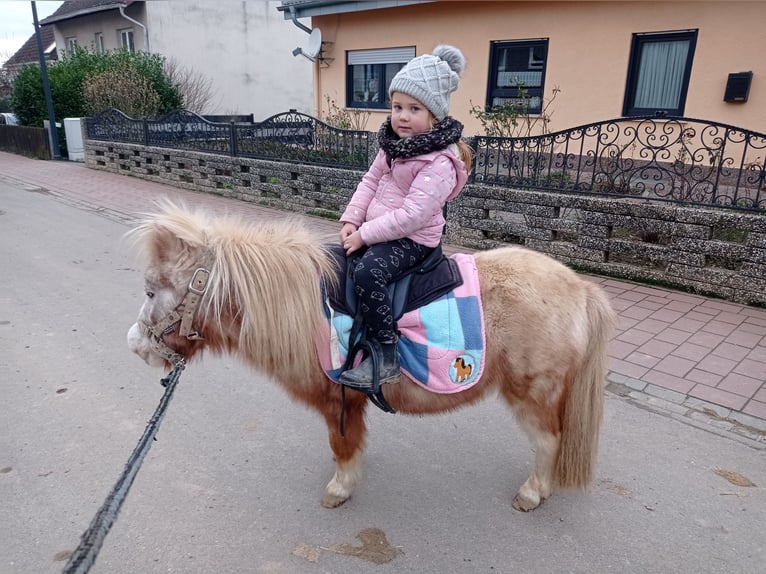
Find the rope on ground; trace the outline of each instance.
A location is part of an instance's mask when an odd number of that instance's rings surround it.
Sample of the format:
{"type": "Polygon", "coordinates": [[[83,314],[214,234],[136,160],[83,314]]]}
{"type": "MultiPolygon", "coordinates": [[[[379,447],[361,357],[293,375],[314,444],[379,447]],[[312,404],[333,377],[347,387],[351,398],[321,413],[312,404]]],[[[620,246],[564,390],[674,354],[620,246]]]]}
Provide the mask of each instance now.
{"type": "Polygon", "coordinates": [[[80,543],[69,559],[62,574],[83,574],[88,572],[93,564],[110,529],[116,518],[137,473],[154,440],[180,376],[185,367],[185,362],[181,360],[176,362],[172,370],[161,382],[166,388],[158,406],[148,424],[141,438],[126,464],[125,469],[88,528],[82,536],[80,543]]]}

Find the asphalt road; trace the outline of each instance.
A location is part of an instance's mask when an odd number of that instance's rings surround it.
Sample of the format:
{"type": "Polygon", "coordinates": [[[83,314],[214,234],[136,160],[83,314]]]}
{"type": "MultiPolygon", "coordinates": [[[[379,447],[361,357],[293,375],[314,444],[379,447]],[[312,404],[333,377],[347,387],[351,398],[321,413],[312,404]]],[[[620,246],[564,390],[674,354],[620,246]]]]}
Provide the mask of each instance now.
{"type": "MultiPolygon", "coordinates": [[[[412,418],[371,411],[367,477],[356,495],[340,509],[327,510],[318,503],[334,467],[323,421],[316,414],[290,402],[277,386],[229,357],[208,357],[186,369],[155,442],[91,573],[416,573],[509,572],[761,573],[766,562],[766,452],[761,445],[641,409],[619,397],[608,395],[598,475],[590,492],[559,492],[530,515],[511,510],[511,499],[530,469],[534,454],[504,405],[493,401],[448,416],[412,418]]],[[[124,336],[139,310],[143,282],[140,267],[121,238],[129,227],[103,213],[0,180],[0,574],[59,572],[114,484],[162,395],[159,374],[128,352],[124,336]]]]}

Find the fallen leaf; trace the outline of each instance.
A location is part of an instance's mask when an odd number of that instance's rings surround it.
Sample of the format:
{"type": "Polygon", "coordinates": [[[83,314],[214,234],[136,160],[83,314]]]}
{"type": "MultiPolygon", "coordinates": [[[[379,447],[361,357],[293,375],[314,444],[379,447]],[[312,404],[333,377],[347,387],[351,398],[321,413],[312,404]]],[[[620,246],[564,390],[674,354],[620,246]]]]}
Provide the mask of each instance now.
{"type": "Polygon", "coordinates": [[[713,471],[717,475],[722,477],[732,484],[743,487],[752,487],[756,486],[752,481],[743,475],[739,473],[732,471],[716,467],[713,471]]]}
{"type": "Polygon", "coordinates": [[[303,558],[310,562],[314,563],[318,562],[321,552],[320,547],[303,544],[299,544],[292,552],[293,555],[303,558]]]}
{"type": "Polygon", "coordinates": [[[613,485],[608,487],[607,486],[607,491],[611,492],[620,496],[628,497],[632,494],[630,490],[620,485],[613,485]]]}
{"type": "Polygon", "coordinates": [[[68,560],[72,554],[72,551],[68,550],[64,550],[56,553],[53,558],[53,560],[59,562],[68,560]]]}

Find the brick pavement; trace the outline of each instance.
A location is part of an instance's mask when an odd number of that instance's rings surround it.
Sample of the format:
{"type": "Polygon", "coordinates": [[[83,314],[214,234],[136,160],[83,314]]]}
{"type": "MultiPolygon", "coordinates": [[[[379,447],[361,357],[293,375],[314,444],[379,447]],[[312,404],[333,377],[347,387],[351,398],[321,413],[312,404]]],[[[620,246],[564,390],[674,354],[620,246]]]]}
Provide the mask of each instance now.
{"type": "MultiPolygon", "coordinates": [[[[766,442],[766,310],[695,295],[596,276],[586,275],[588,279],[600,284],[608,292],[619,319],[618,332],[610,345],[609,389],[649,408],[661,410],[766,442]]],[[[151,212],[153,199],[165,197],[218,212],[235,211],[259,218],[285,216],[284,212],[237,200],[184,190],[136,178],[87,169],[82,163],[40,161],[0,152],[0,178],[23,183],[26,189],[39,190],[129,223],[142,213],[151,212]]],[[[306,218],[311,227],[332,238],[337,231],[338,223],[316,218],[306,218]]],[[[447,252],[458,251],[459,247],[445,246],[447,252]]]]}

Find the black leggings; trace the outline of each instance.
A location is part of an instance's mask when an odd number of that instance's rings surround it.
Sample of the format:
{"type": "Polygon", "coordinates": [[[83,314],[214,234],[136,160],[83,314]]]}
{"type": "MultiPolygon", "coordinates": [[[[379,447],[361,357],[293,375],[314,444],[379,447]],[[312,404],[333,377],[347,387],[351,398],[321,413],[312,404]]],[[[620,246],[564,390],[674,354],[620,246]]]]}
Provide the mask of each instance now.
{"type": "Polygon", "coordinates": [[[390,343],[396,340],[393,324],[391,301],[386,286],[420,264],[435,249],[415,242],[407,238],[375,244],[368,247],[360,257],[355,254],[351,255],[354,268],[354,276],[355,290],[369,336],[382,343],[390,343]]]}

